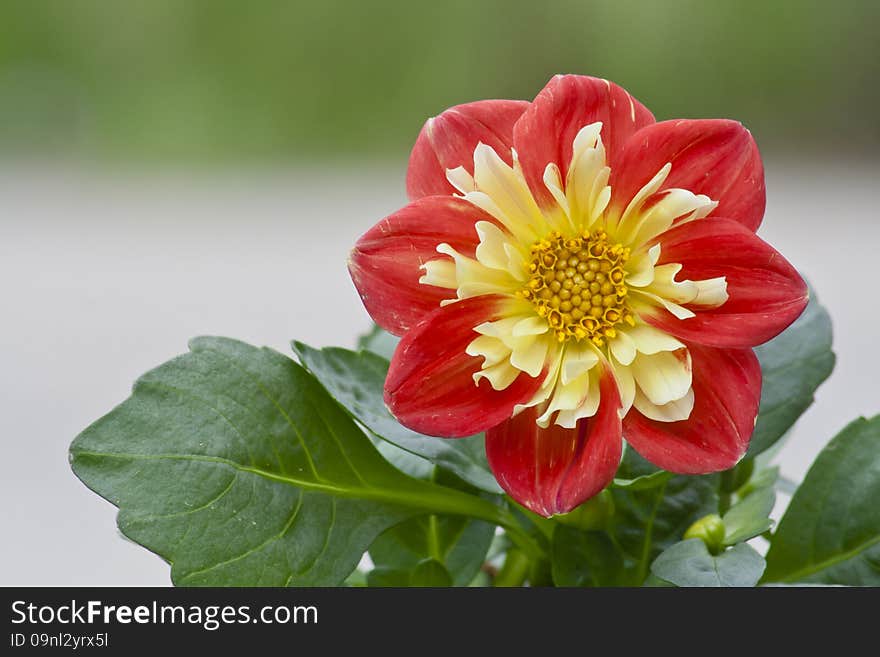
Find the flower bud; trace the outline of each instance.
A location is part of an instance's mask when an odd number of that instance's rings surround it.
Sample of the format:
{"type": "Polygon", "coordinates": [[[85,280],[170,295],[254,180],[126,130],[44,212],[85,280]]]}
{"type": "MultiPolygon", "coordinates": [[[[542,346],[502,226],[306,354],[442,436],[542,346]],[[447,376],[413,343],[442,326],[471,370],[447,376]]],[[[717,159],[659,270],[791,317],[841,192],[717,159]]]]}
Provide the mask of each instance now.
{"type": "Polygon", "coordinates": [[[698,538],[704,542],[711,554],[718,554],[722,551],[724,546],[725,528],[722,519],[716,514],[711,514],[703,517],[692,524],[686,531],[683,538],[685,539],[698,538]]]}

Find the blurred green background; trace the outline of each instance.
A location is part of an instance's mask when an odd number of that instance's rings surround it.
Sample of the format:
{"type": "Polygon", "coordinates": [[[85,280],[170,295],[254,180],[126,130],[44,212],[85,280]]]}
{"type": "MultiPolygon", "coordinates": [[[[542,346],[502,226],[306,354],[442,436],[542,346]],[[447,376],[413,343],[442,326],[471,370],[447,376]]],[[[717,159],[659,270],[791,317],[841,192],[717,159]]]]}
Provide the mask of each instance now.
{"type": "Polygon", "coordinates": [[[880,2],[781,0],[727,2],[618,0],[614,2],[576,1],[447,0],[443,2],[243,0],[0,0],[0,154],[42,153],[137,162],[254,163],[346,157],[403,157],[424,119],[457,102],[493,97],[531,99],[554,72],[574,72],[603,76],[623,84],[660,118],[733,116],[750,127],[763,147],[816,154],[826,149],[874,154],[880,138],[877,110],[880,93],[880,2]]]}

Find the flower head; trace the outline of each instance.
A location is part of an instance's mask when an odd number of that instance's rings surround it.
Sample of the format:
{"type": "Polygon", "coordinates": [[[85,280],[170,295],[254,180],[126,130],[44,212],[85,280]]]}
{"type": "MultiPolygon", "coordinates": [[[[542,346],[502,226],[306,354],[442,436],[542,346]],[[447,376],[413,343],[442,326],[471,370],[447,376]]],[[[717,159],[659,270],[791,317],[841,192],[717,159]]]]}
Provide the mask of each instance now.
{"type": "Polygon", "coordinates": [[[665,470],[695,475],[730,468],[746,453],[760,399],[761,371],[751,348],[777,335],[801,313],[807,302],[807,287],[790,263],[755,234],[765,208],[762,160],[748,130],[729,120],[679,120],[656,123],[651,113],[622,88],[603,79],[557,75],[532,102],[495,100],[456,106],[425,123],[412,152],[406,181],[412,203],[381,221],[357,241],[349,270],[368,312],[381,327],[403,337],[393,357],[385,387],[386,403],[401,423],[425,434],[456,438],[485,431],[488,460],[501,486],[519,503],[544,516],[567,512],[604,488],[614,478],[624,438],[643,456],[665,470]]]}

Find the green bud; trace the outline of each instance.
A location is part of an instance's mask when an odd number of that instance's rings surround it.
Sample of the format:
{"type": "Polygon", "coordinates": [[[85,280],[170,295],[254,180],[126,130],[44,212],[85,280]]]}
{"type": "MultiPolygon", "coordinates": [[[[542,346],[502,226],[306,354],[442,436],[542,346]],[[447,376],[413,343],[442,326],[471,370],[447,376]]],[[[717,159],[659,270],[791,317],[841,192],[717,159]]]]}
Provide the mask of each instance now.
{"type": "Polygon", "coordinates": [[[692,524],[687,530],[684,535],[684,539],[698,538],[704,542],[711,554],[719,554],[724,548],[725,528],[722,519],[716,514],[711,514],[703,517],[692,524]]]}
{"type": "Polygon", "coordinates": [[[556,515],[554,519],[565,525],[571,526],[583,530],[600,530],[606,527],[614,514],[615,508],[613,499],[610,491],[606,489],[577,507],[568,514],[556,515]]]}

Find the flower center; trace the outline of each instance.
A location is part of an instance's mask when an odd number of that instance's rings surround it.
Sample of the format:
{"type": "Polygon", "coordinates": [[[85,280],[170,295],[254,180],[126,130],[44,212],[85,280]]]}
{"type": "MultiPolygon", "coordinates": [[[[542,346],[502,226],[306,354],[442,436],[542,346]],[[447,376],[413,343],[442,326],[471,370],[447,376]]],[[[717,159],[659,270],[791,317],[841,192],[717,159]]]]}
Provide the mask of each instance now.
{"type": "Polygon", "coordinates": [[[629,256],[629,250],[618,243],[609,243],[607,234],[600,229],[577,237],[565,237],[557,231],[537,242],[531,247],[530,280],[517,294],[532,302],[539,316],[546,318],[559,341],[589,339],[598,346],[603,346],[606,338],[615,338],[615,327],[625,322],[631,326],[635,325],[634,316],[626,304],[627,288],[625,281],[627,273],[623,266],[629,256]]]}

